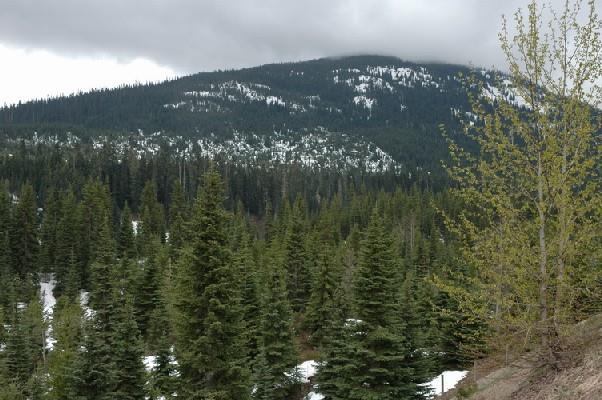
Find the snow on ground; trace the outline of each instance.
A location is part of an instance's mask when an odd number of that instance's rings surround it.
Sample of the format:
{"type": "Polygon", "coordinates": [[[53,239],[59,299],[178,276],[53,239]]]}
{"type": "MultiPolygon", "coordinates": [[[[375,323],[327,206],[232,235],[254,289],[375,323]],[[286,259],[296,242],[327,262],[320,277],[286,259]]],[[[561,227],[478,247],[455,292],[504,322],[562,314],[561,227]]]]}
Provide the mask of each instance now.
{"type": "Polygon", "coordinates": [[[80,305],[82,308],[84,316],[88,319],[92,318],[94,314],[94,310],[91,309],[88,305],[89,303],[90,293],[86,291],[82,290],[81,289],[79,298],[80,302],[80,305]]]}
{"type": "Polygon", "coordinates": [[[157,356],[146,356],[143,358],[143,362],[146,370],[149,372],[155,369],[157,365],[157,356]]]}
{"type": "Polygon", "coordinates": [[[43,306],[44,318],[49,323],[46,335],[46,347],[48,350],[52,350],[56,341],[52,335],[52,326],[50,323],[52,320],[53,313],[53,309],[56,303],[56,300],[53,293],[56,283],[54,276],[50,275],[50,278],[45,282],[43,279],[40,283],[40,295],[43,306]]]}
{"type": "Polygon", "coordinates": [[[54,307],[56,303],[56,300],[53,293],[56,283],[53,277],[46,282],[40,282],[40,292],[41,298],[43,305],[44,312],[46,316],[52,316],[54,307]]]}
{"type": "Polygon", "coordinates": [[[313,392],[308,393],[306,397],[305,396],[305,400],[322,400],[324,399],[324,395],[318,393],[311,391],[313,392]]]}
{"type": "Polygon", "coordinates": [[[318,364],[316,361],[312,360],[308,360],[297,366],[297,369],[300,375],[302,382],[307,383],[308,383],[311,377],[315,376],[318,364]]]}
{"type": "Polygon", "coordinates": [[[452,389],[467,375],[468,371],[445,371],[436,377],[431,381],[424,385],[432,389],[432,395],[439,395],[447,391],[452,389]]]}

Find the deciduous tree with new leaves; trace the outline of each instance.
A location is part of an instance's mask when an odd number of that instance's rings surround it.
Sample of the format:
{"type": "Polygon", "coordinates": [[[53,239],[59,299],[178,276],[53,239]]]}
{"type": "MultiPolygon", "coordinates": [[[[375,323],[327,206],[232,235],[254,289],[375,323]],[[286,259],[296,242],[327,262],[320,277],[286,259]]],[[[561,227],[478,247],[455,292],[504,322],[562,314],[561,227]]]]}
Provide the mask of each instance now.
{"type": "Polygon", "coordinates": [[[482,307],[475,307],[488,316],[496,333],[526,343],[537,342],[541,349],[541,361],[548,366],[556,365],[563,341],[562,337],[566,327],[599,300],[600,284],[600,253],[597,249],[602,233],[600,218],[602,207],[600,167],[600,119],[602,63],[601,20],[595,9],[595,1],[566,1],[562,9],[556,11],[533,0],[527,10],[515,12],[513,27],[504,20],[500,35],[501,47],[506,56],[508,73],[500,75],[497,89],[481,81],[478,76],[468,79],[475,118],[465,126],[465,133],[480,146],[478,154],[468,154],[448,135],[454,163],[447,169],[456,183],[454,191],[468,205],[457,219],[449,224],[463,244],[463,258],[475,268],[482,307]]]}

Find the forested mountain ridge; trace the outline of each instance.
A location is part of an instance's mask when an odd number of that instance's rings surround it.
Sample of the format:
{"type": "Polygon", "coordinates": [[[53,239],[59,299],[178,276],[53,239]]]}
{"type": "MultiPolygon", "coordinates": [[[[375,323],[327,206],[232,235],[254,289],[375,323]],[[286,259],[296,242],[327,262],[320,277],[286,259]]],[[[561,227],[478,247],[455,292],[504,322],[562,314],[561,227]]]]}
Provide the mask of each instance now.
{"type": "Polygon", "coordinates": [[[200,73],[157,84],[123,87],[9,106],[0,109],[0,133],[3,140],[28,139],[69,143],[81,140],[98,144],[108,137],[115,143],[138,146],[139,152],[155,152],[164,143],[184,154],[191,152],[213,155],[220,154],[230,159],[245,160],[268,159],[282,163],[298,162],[310,167],[360,168],[370,172],[393,170],[407,174],[419,169],[438,170],[441,160],[447,156],[447,147],[439,132],[438,125],[455,126],[458,117],[471,118],[468,99],[461,75],[474,74],[485,83],[483,94],[492,98],[500,96],[514,99],[510,82],[506,80],[495,85],[492,72],[454,65],[409,63],[393,57],[370,56],[321,59],[303,62],[266,65],[246,69],[200,73]]]}

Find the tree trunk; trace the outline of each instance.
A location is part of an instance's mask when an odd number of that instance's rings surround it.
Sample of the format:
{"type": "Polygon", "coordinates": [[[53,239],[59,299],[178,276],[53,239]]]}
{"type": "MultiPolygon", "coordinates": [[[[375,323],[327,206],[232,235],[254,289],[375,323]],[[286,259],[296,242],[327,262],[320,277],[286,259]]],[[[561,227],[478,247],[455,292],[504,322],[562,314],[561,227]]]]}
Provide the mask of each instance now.
{"type": "Polygon", "coordinates": [[[547,266],[547,255],[545,229],[546,217],[544,208],[543,189],[542,156],[540,151],[538,158],[537,172],[538,178],[538,203],[537,205],[539,217],[539,273],[540,277],[539,290],[539,306],[540,336],[541,344],[545,362],[551,361],[551,349],[549,339],[548,307],[547,300],[548,285],[547,266]]]}

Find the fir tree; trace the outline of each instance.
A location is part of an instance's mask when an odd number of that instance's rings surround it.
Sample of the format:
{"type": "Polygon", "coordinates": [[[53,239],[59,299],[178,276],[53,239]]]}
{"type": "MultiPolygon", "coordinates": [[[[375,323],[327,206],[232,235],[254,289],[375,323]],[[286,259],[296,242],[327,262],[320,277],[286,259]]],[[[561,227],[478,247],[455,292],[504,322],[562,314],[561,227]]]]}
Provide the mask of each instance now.
{"type": "Polygon", "coordinates": [[[336,253],[332,245],[326,243],[321,246],[318,254],[317,265],[317,269],[312,287],[311,294],[307,309],[305,320],[305,324],[311,333],[311,342],[315,345],[321,345],[325,335],[325,331],[331,324],[331,319],[341,305],[337,303],[337,298],[341,293],[341,275],[337,260],[335,258],[336,253]]]}
{"type": "Polygon", "coordinates": [[[143,338],[149,338],[147,336],[152,314],[160,302],[161,273],[169,261],[169,256],[166,247],[159,241],[158,237],[156,237],[148,246],[147,250],[148,254],[142,265],[143,269],[139,275],[138,283],[136,283],[137,291],[135,308],[140,331],[143,338]]]}
{"type": "Polygon", "coordinates": [[[114,317],[116,310],[115,299],[113,291],[115,255],[107,217],[105,217],[97,235],[98,246],[95,252],[97,256],[91,268],[92,276],[92,290],[90,296],[90,305],[94,311],[93,315],[86,319],[83,324],[82,340],[79,347],[83,349],[79,351],[76,363],[76,368],[79,372],[76,385],[78,396],[91,400],[97,400],[110,398],[116,382],[116,370],[112,342],[114,317]]]}
{"type": "MultiPolygon", "coordinates": [[[[380,215],[375,211],[362,241],[359,264],[354,281],[354,294],[357,319],[345,326],[352,326],[352,332],[343,329],[345,341],[329,354],[335,359],[334,365],[329,367],[327,376],[322,375],[320,379],[323,383],[320,389],[329,399],[351,399],[423,399],[427,390],[419,384],[426,382],[426,373],[418,367],[422,361],[419,350],[410,347],[410,342],[405,335],[405,327],[400,317],[398,262],[393,251],[392,240],[385,230],[380,215]],[[332,369],[335,365],[341,368],[339,377],[332,369]],[[350,364],[346,366],[340,361],[349,359],[350,364]]],[[[324,362],[328,364],[332,361],[327,358],[324,362]]]]}
{"type": "Polygon", "coordinates": [[[124,400],[142,400],[146,398],[144,387],[145,385],[145,372],[142,360],[143,355],[142,346],[138,329],[134,317],[134,310],[131,297],[126,294],[122,296],[121,292],[125,293],[126,288],[119,288],[115,292],[119,306],[116,312],[115,321],[111,342],[113,347],[112,360],[116,368],[113,377],[115,386],[111,394],[115,399],[124,400]]]}
{"type": "Polygon", "coordinates": [[[30,275],[39,272],[36,264],[39,247],[37,227],[37,212],[36,201],[33,187],[29,184],[24,184],[21,190],[19,201],[14,210],[12,221],[12,231],[10,237],[11,241],[12,263],[14,270],[18,273],[21,278],[31,279],[34,283],[37,279],[30,275]]]}
{"type": "Polygon", "coordinates": [[[11,299],[13,290],[12,284],[13,278],[13,274],[10,265],[10,243],[9,239],[10,225],[10,206],[8,193],[4,184],[0,181],[0,307],[4,307],[6,309],[10,308],[13,299],[11,299]]]}
{"type": "Polygon", "coordinates": [[[118,249],[118,256],[121,258],[125,258],[133,260],[136,260],[136,250],[134,233],[132,223],[132,218],[129,206],[126,201],[121,217],[120,230],[119,234],[118,249]]]}
{"type": "Polygon", "coordinates": [[[6,355],[6,360],[8,376],[20,387],[23,388],[33,370],[33,366],[31,361],[34,355],[34,351],[29,345],[29,336],[24,321],[23,310],[18,309],[13,313],[6,341],[6,347],[4,351],[6,355]]]}
{"type": "Polygon", "coordinates": [[[246,368],[243,364],[246,358],[243,346],[244,342],[240,302],[237,295],[236,277],[225,231],[227,217],[223,207],[223,190],[219,175],[211,170],[204,177],[204,186],[200,189],[195,205],[191,228],[193,235],[190,251],[183,255],[179,268],[177,287],[178,297],[176,301],[176,347],[182,380],[188,398],[243,399],[248,397],[250,392],[246,368]]]}
{"type": "Polygon", "coordinates": [[[256,389],[253,396],[257,400],[276,400],[288,398],[298,390],[299,381],[295,369],[297,358],[293,341],[292,320],[292,312],[287,294],[285,275],[278,249],[272,249],[272,253],[265,271],[263,280],[264,284],[261,313],[259,341],[259,353],[257,358],[255,374],[256,389]]]}
{"type": "Polygon", "coordinates": [[[253,256],[248,232],[245,230],[242,234],[241,243],[235,257],[234,262],[238,271],[241,297],[241,302],[243,313],[244,328],[249,359],[254,360],[258,353],[258,345],[259,325],[261,309],[260,298],[260,291],[258,273],[258,269],[253,256]]]}
{"type": "Polygon", "coordinates": [[[141,195],[140,214],[140,219],[137,236],[139,250],[139,254],[146,255],[148,250],[147,249],[154,237],[158,237],[163,243],[165,236],[165,230],[164,213],[162,205],[157,200],[157,191],[156,186],[153,181],[148,181],[145,185],[141,195]]]}
{"type": "Polygon", "coordinates": [[[75,198],[72,191],[68,191],[61,196],[59,219],[56,234],[55,266],[54,268],[57,284],[55,290],[59,296],[67,287],[79,289],[81,285],[81,273],[79,264],[76,257],[77,251],[78,235],[77,216],[75,198]]]}
{"type": "Polygon", "coordinates": [[[304,245],[306,232],[304,224],[305,208],[303,201],[299,197],[295,203],[294,208],[291,213],[285,239],[285,264],[288,275],[288,292],[294,312],[304,311],[309,294],[310,284],[310,277],[308,265],[308,256],[304,245]]]}
{"type": "Polygon", "coordinates": [[[175,251],[182,248],[188,236],[186,229],[186,223],[188,216],[187,206],[182,187],[178,180],[173,184],[173,189],[171,193],[171,201],[169,209],[169,243],[172,250],[172,256],[175,256],[175,251]]]}
{"type": "Polygon", "coordinates": [[[57,194],[51,187],[47,195],[44,207],[43,217],[40,234],[40,240],[41,242],[39,254],[39,266],[42,272],[47,273],[54,272],[56,263],[57,233],[58,223],[60,216],[60,206],[57,194]]]}
{"type": "Polygon", "coordinates": [[[54,338],[56,342],[49,358],[49,372],[50,380],[49,384],[52,389],[49,393],[49,398],[53,400],[75,399],[77,391],[75,378],[79,372],[75,368],[75,363],[78,351],[78,346],[80,342],[82,311],[78,301],[70,297],[63,296],[58,299],[53,317],[52,325],[54,338]]]}

